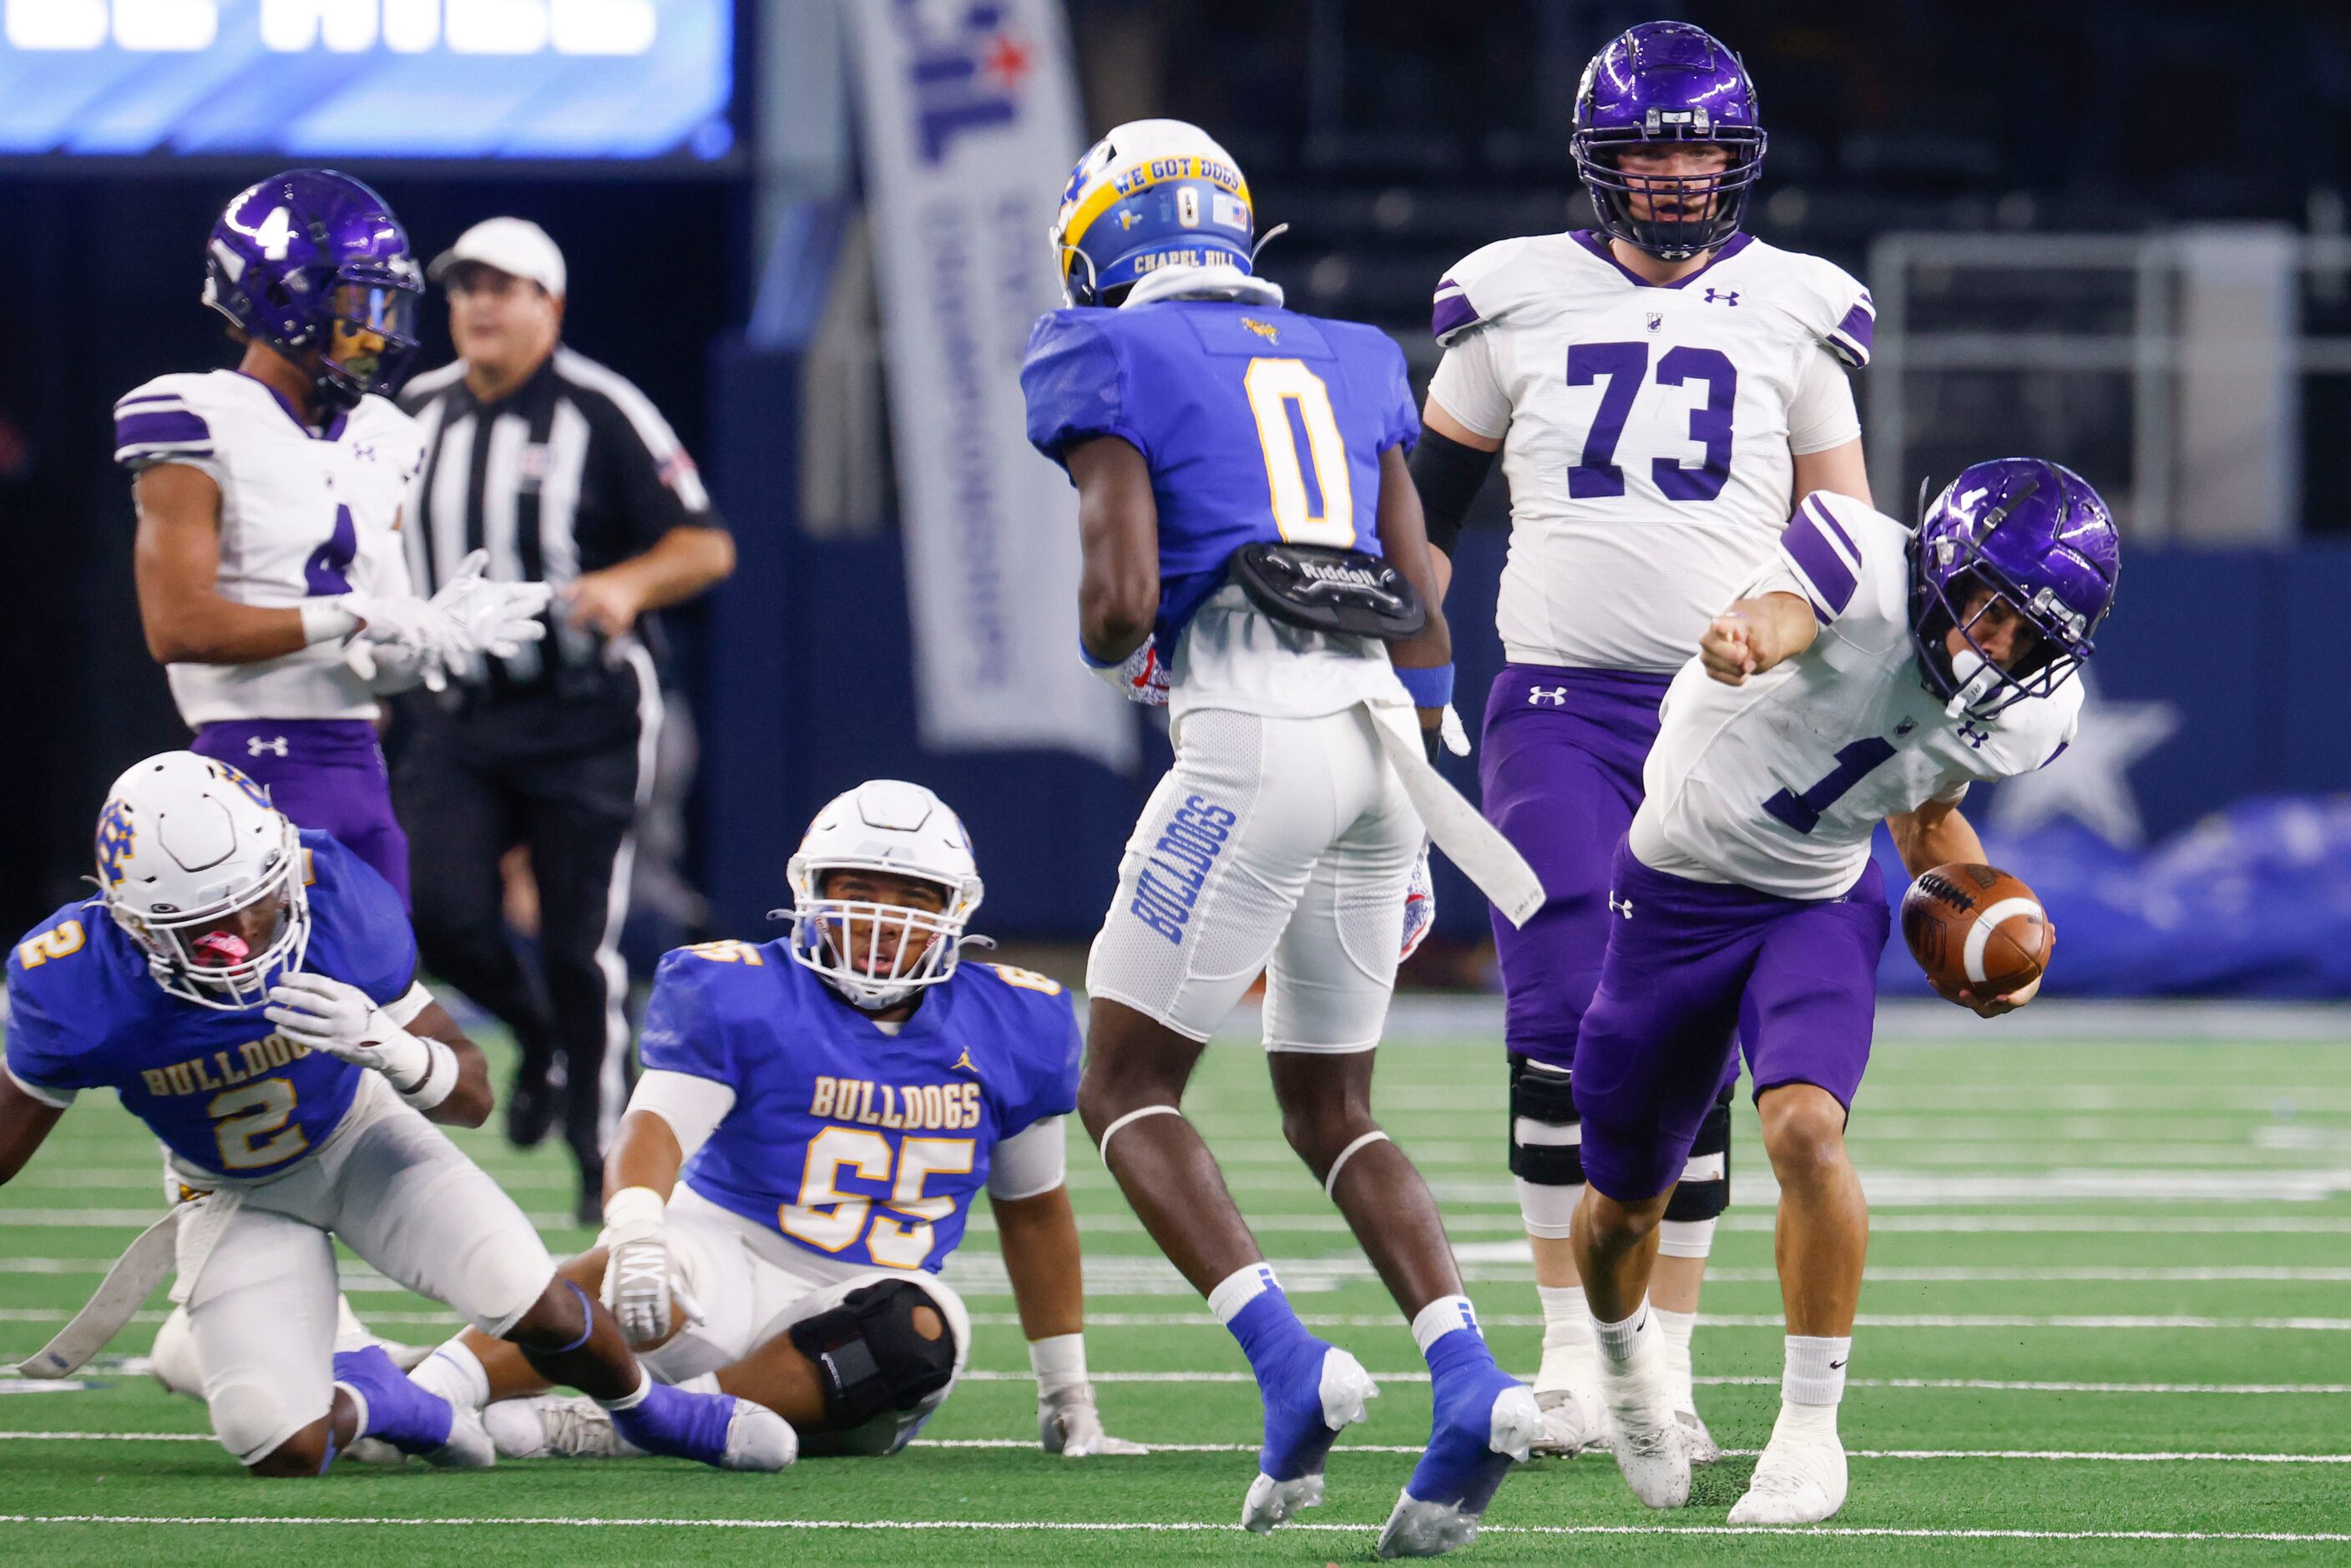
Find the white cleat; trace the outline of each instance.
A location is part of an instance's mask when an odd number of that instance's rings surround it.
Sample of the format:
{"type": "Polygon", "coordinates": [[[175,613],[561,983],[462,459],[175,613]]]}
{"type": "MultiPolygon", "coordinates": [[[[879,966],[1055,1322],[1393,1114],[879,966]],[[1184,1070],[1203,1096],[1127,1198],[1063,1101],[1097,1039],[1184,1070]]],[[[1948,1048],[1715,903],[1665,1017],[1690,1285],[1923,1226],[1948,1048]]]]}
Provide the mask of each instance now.
{"type": "Polygon", "coordinates": [[[1685,1448],[1690,1466],[1712,1465],[1721,1458],[1723,1451],[1695,1408],[1685,1406],[1676,1409],[1675,1417],[1681,1428],[1685,1448]]]}
{"type": "MultiPolygon", "coordinates": [[[[1382,1559],[1441,1556],[1474,1542],[1482,1517],[1503,1474],[1499,1470],[1455,1501],[1414,1499],[1407,1485],[1377,1540],[1377,1554],[1382,1559]]],[[[1489,1416],[1488,1450],[1519,1462],[1526,1461],[1543,1429],[1543,1415],[1531,1391],[1520,1385],[1508,1389],[1496,1399],[1489,1416]]]]}
{"type": "Polygon", "coordinates": [[[1823,1521],[1838,1513],[1848,1492],[1847,1458],[1836,1436],[1783,1436],[1776,1429],[1753,1474],[1749,1490],[1730,1511],[1728,1522],[1734,1525],[1796,1525],[1823,1521]]]}
{"type": "Polygon", "coordinates": [[[343,1452],[342,1457],[352,1462],[372,1466],[397,1466],[405,1464],[408,1457],[392,1445],[379,1438],[361,1437],[343,1452]]]}
{"type": "Polygon", "coordinates": [[[1537,1388],[1534,1392],[1541,1420],[1541,1430],[1531,1448],[1533,1455],[1563,1458],[1587,1451],[1604,1451],[1608,1446],[1604,1406],[1595,1394],[1583,1387],[1537,1388]]]}
{"type": "Polygon", "coordinates": [[[619,1433],[607,1412],[586,1396],[549,1395],[496,1402],[482,1412],[482,1420],[498,1455],[508,1458],[613,1458],[640,1456],[643,1452],[619,1433]]]}
{"type": "Polygon", "coordinates": [[[461,1404],[452,1404],[453,1417],[449,1439],[444,1447],[422,1457],[433,1467],[446,1469],[478,1469],[494,1467],[498,1452],[486,1427],[482,1412],[461,1404]]]}
{"type": "Polygon", "coordinates": [[[1303,1511],[1322,1504],[1324,1495],[1323,1455],[1339,1432],[1364,1418],[1369,1401],[1379,1395],[1375,1381],[1352,1354],[1335,1347],[1327,1347],[1320,1368],[1317,1394],[1327,1437],[1321,1436],[1309,1472],[1289,1480],[1277,1480],[1261,1469],[1245,1495],[1241,1521],[1244,1530],[1265,1534],[1289,1521],[1303,1511]]]}
{"type": "Polygon", "coordinates": [[[1687,1503],[1691,1484],[1690,1463],[1681,1427],[1659,1378],[1636,1375],[1622,1378],[1605,1377],[1612,1449],[1621,1473],[1638,1500],[1652,1509],[1680,1508],[1687,1503]]]}
{"type": "Polygon", "coordinates": [[[1325,1477],[1321,1471],[1287,1481],[1277,1481],[1262,1471],[1255,1478],[1245,1498],[1241,1521],[1244,1529],[1262,1534],[1290,1521],[1298,1512],[1321,1505],[1324,1499],[1325,1477]]]}
{"type": "Polygon", "coordinates": [[[799,1455],[797,1431],[778,1414],[739,1396],[728,1424],[725,1454],[718,1468],[734,1471],[775,1472],[790,1466],[799,1455]]]}

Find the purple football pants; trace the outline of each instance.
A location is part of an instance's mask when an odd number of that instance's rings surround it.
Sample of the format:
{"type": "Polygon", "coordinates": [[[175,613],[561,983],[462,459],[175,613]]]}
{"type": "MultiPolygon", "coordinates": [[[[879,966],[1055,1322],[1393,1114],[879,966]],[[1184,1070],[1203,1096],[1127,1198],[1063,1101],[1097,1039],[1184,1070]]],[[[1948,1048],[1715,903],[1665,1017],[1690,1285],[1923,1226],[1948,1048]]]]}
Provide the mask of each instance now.
{"type": "Polygon", "coordinates": [[[392,808],[388,773],[374,725],[362,720],[290,720],[256,719],[208,723],[198,731],[190,749],[236,767],[269,790],[272,804],[299,827],[328,831],[391,883],[406,908],[410,903],[409,844],[392,808]]]}
{"type": "Polygon", "coordinates": [[[1852,891],[1833,900],[1794,901],[1732,884],[1695,882],[1650,869],[1621,845],[1614,854],[1608,944],[1596,992],[1583,1019],[1572,1063],[1574,1100],[1582,1123],[1582,1168],[1593,1189],[1624,1203],[1664,1193],[1679,1179],[1697,1134],[1742,1045],[1757,1094],[1791,1082],[1818,1085],[1849,1109],[1867,1061],[1874,1016],[1876,967],[1891,925],[1881,873],[1874,860],[1852,891]]]}
{"type": "Polygon", "coordinates": [[[1515,664],[1506,666],[1491,687],[1479,755],[1484,814],[1527,858],[1546,892],[1546,903],[1522,928],[1494,913],[1492,922],[1506,999],[1505,1040],[1510,1050],[1563,1070],[1572,1064],[1580,1023],[1594,995],[1609,938],[1606,900],[1612,858],[1643,796],[1643,766],[1659,728],[1658,706],[1671,678],[1661,674],[1515,664]]]}

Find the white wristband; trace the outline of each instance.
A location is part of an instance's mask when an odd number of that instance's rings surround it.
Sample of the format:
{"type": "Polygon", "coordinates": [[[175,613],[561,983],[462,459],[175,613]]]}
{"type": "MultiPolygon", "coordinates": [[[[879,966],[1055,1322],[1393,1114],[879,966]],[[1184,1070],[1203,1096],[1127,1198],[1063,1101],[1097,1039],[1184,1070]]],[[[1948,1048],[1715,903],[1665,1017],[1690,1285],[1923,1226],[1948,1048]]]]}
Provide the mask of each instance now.
{"type": "Polygon", "coordinates": [[[652,1187],[638,1186],[622,1188],[605,1200],[603,1211],[605,1232],[612,1243],[643,1240],[659,1234],[664,1223],[666,1200],[652,1187]]]}
{"type": "Polygon", "coordinates": [[[1074,1387],[1082,1387],[1088,1381],[1085,1348],[1082,1332],[1034,1340],[1029,1343],[1029,1357],[1037,1380],[1040,1398],[1074,1387]]]}
{"type": "Polygon", "coordinates": [[[429,1037],[418,1037],[402,1031],[406,1038],[423,1048],[424,1063],[423,1071],[408,1087],[402,1087],[397,1079],[392,1079],[395,1091],[407,1104],[421,1112],[429,1112],[446,1100],[456,1086],[460,1072],[455,1051],[446,1042],[429,1037]]]}
{"type": "Polygon", "coordinates": [[[346,606],[341,599],[306,599],[298,607],[305,643],[311,644],[344,639],[351,635],[361,624],[360,618],[346,606]]]}

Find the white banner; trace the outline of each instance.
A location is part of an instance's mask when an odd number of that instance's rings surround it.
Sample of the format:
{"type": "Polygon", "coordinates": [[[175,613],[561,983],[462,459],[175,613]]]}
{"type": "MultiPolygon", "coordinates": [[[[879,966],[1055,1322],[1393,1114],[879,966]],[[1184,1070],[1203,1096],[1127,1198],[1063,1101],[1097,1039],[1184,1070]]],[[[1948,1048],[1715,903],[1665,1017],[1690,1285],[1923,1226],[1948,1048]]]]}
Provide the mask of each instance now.
{"type": "Polygon", "coordinates": [[[1046,236],[1069,172],[1083,150],[1078,102],[1060,0],[842,0],[861,101],[862,169],[872,213],[911,606],[921,739],[937,749],[1066,748],[1124,770],[1136,758],[1135,725],[1128,704],[1085,671],[1078,657],[1076,595],[1081,560],[1075,494],[1061,472],[1028,445],[1019,371],[1034,319],[1061,303],[1046,236]]]}

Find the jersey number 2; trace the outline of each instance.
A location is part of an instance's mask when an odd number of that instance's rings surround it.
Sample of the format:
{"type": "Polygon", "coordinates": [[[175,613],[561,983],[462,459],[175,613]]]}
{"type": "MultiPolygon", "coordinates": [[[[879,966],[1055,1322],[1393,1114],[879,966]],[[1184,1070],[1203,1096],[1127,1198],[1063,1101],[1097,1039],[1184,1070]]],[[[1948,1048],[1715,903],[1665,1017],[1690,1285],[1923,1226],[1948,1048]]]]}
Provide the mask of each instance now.
{"type": "MultiPolygon", "coordinates": [[[[1704,444],[1704,457],[1698,467],[1691,468],[1674,457],[1653,458],[1651,477],[1668,500],[1704,502],[1717,498],[1728,481],[1733,449],[1737,369],[1719,350],[1682,345],[1667,350],[1657,361],[1655,379],[1660,386],[1680,386],[1696,380],[1707,384],[1707,402],[1688,413],[1688,439],[1704,444]]],[[[1648,345],[1636,342],[1574,344],[1569,350],[1566,382],[1573,387],[1604,383],[1602,396],[1579,463],[1569,469],[1569,495],[1574,498],[1616,497],[1625,495],[1624,470],[1613,461],[1648,362],[1648,345]]]]}
{"type": "Polygon", "coordinates": [[[1269,486],[1270,509],[1280,536],[1288,541],[1350,549],[1355,542],[1351,482],[1345,447],[1325,383],[1301,359],[1252,358],[1245,376],[1245,388],[1259,436],[1269,486]]]}
{"type": "Polygon", "coordinates": [[[922,1188],[931,1174],[968,1174],[974,1167],[975,1142],[967,1138],[905,1137],[893,1153],[890,1140],[876,1132],[836,1125],[824,1127],[809,1142],[799,1202],[780,1207],[779,1227],[787,1234],[810,1246],[838,1254],[862,1237],[874,1264],[904,1270],[920,1267],[932,1251],[935,1223],[953,1214],[956,1201],[951,1196],[924,1197],[922,1188]],[[895,1165],[892,1194],[877,1215],[873,1199],[838,1188],[844,1166],[867,1181],[891,1181],[895,1165]]]}

